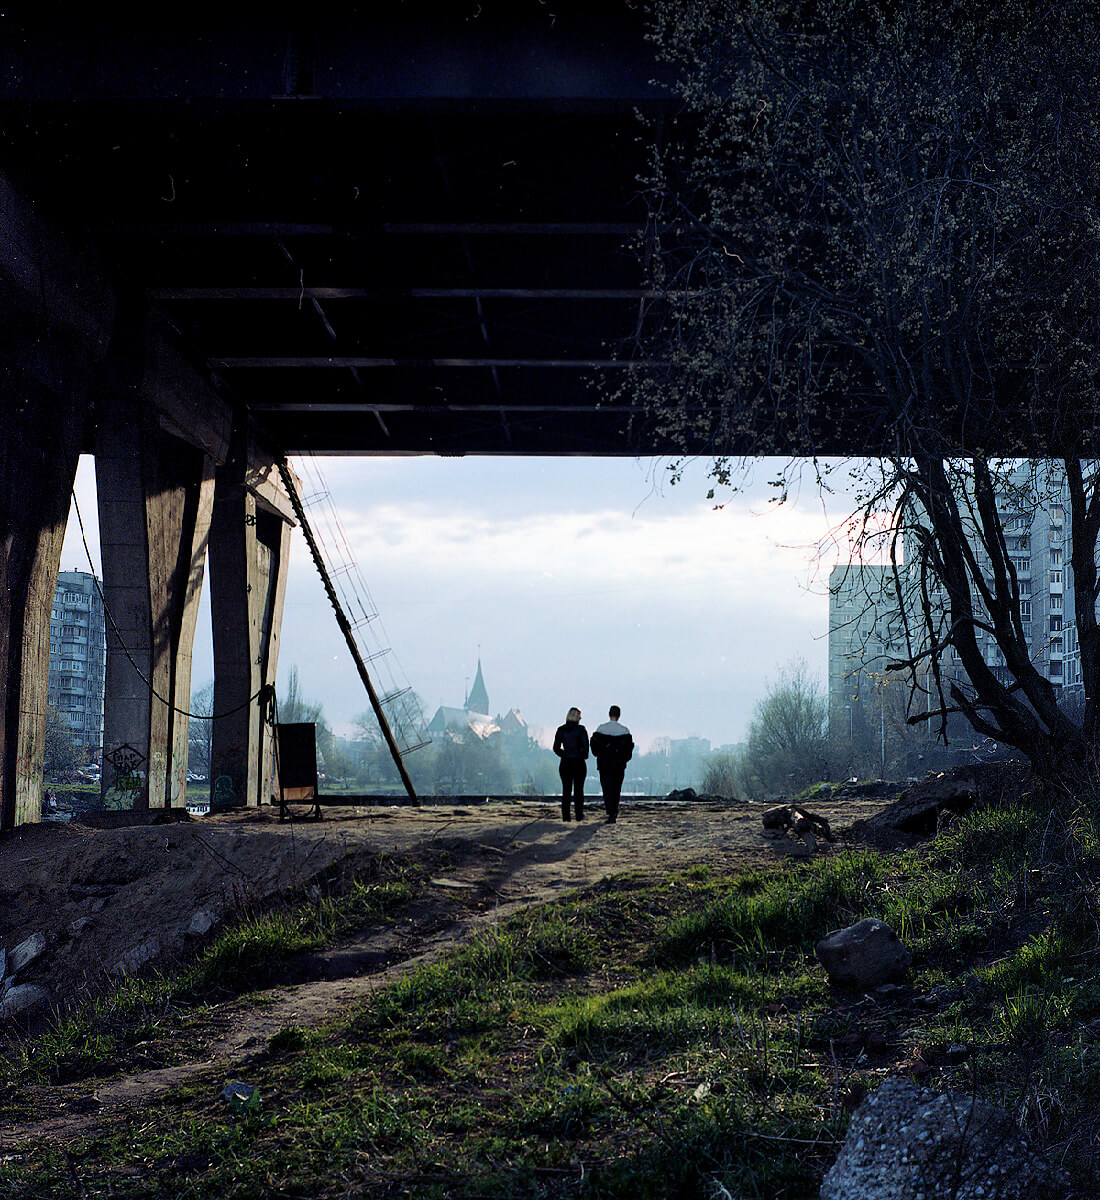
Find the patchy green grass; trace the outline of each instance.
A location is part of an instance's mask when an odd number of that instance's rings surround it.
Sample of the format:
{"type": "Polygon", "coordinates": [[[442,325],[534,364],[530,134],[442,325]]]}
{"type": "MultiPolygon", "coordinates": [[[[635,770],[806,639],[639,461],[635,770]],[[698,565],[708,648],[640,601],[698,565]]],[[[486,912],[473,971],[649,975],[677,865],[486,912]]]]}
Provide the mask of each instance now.
{"type": "MultiPolygon", "coordinates": [[[[338,1022],[323,1028],[287,1027],[234,1072],[259,1088],[259,1099],[234,1111],[217,1100],[224,1078],[201,1079],[63,1155],[33,1147],[0,1161],[0,1198],[72,1194],[159,1198],[271,1197],[567,1198],[759,1197],[810,1200],[835,1153],[853,1105],[889,1073],[911,1073],[927,1086],[976,1090],[1019,1115],[1033,1137],[1070,1170],[1083,1197],[1100,1190],[1095,1096],[1100,1093],[1100,963],[1096,855],[1089,821],[1052,822],[1048,812],[1023,804],[975,814],[923,851],[893,854],[848,849],[787,866],[728,877],[704,867],[661,878],[631,875],[502,922],[431,966],[415,970],[338,1022]],[[864,916],[880,916],[899,931],[915,952],[911,986],[870,998],[831,991],[812,952],[820,935],[864,916]]],[[[315,904],[316,916],[277,914],[240,932],[170,985],[172,996],[235,986],[247,955],[262,963],[338,931],[344,919],[315,904]]],[[[91,1077],[113,1045],[62,1041],[42,1055],[91,1077]]]]}

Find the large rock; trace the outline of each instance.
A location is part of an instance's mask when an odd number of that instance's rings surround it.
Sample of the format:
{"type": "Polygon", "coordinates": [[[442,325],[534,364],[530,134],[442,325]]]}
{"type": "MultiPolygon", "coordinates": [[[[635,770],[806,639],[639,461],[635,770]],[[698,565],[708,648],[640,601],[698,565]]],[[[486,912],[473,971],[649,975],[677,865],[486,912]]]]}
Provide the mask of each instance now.
{"type": "Polygon", "coordinates": [[[832,983],[863,989],[872,988],[889,980],[905,970],[911,964],[911,955],[891,928],[880,919],[866,918],[849,927],[831,933],[816,944],[815,953],[823,965],[832,983]]]}
{"type": "Polygon", "coordinates": [[[937,1093],[900,1078],[891,1078],[868,1096],[854,1113],[844,1145],[820,1187],[820,1200],[1010,1200],[1051,1200],[1064,1194],[1064,1185],[1054,1167],[1032,1148],[1028,1140],[1008,1114],[984,1102],[956,1092],[937,1093]]]}

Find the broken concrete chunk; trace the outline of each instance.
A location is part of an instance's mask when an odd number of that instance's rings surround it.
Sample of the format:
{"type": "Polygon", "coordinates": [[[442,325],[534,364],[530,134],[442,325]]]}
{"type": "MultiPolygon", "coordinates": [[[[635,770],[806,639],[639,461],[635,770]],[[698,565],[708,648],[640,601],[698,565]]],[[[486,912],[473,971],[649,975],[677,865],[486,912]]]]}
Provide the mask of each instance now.
{"type": "Polygon", "coordinates": [[[68,935],[73,940],[78,939],[92,922],[91,918],[87,916],[82,916],[71,922],[68,927],[68,935]]]}
{"type": "Polygon", "coordinates": [[[45,988],[35,984],[22,984],[9,987],[0,1001],[0,1019],[12,1019],[29,1013],[48,1004],[50,997],[49,992],[45,988]]]}
{"type": "Polygon", "coordinates": [[[815,953],[825,968],[831,982],[863,989],[872,989],[904,971],[911,964],[911,955],[891,928],[882,921],[872,918],[866,918],[849,927],[829,934],[816,944],[815,953]]]}
{"type": "Polygon", "coordinates": [[[45,935],[39,931],[26,938],[13,949],[8,959],[8,974],[16,975],[44,954],[47,947],[47,943],[45,935]]]}

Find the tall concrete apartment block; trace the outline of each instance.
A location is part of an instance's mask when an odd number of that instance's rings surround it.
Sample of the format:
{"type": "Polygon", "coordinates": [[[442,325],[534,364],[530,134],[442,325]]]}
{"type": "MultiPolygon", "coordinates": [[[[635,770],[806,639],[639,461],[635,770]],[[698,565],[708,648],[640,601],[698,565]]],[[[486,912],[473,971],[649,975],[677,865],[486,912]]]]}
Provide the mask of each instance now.
{"type": "Polygon", "coordinates": [[[100,592],[92,575],[83,571],[59,572],[51,614],[48,701],[57,707],[68,724],[77,746],[98,751],[102,744],[106,645],[104,608],[100,592]]]}
{"type": "MultiPolygon", "coordinates": [[[[1068,563],[1069,505],[1063,477],[1052,464],[1032,464],[1020,470],[1018,486],[1006,488],[998,499],[1007,550],[1017,574],[1021,604],[1021,619],[1032,659],[1046,677],[1069,697],[1080,684],[1080,658],[1074,621],[1073,583],[1068,563]]],[[[851,565],[836,566],[830,576],[829,667],[830,724],[833,735],[845,735],[854,698],[876,678],[887,658],[905,656],[900,604],[891,567],[851,565]]],[[[979,630],[977,635],[986,662],[1000,679],[1008,681],[1008,669],[994,639],[979,630]]],[[[948,648],[940,666],[945,676],[965,677],[956,652],[948,648]]],[[[978,562],[988,562],[976,532],[972,540],[978,562]]],[[[909,583],[903,572],[903,593],[909,583]]]]}
{"type": "Polygon", "coordinates": [[[905,656],[905,638],[893,568],[881,565],[861,565],[853,563],[835,566],[830,574],[829,649],[829,726],[832,739],[852,741],[855,723],[866,718],[874,693],[886,677],[886,663],[905,656]]]}

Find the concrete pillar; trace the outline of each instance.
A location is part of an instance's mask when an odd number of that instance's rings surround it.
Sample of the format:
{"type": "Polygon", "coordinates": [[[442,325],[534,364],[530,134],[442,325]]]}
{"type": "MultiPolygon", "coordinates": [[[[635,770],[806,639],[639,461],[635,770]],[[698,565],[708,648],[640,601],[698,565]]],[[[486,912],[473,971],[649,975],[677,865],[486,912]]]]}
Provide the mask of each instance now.
{"type": "Polygon", "coordinates": [[[192,648],[203,576],[213,494],[213,463],[204,452],[161,431],[155,407],[144,399],[136,382],[127,382],[116,372],[101,398],[95,443],[105,601],[109,613],[102,784],[104,805],[114,808],[160,808],[185,805],[192,648]]]}
{"type": "Polygon", "coordinates": [[[58,368],[57,389],[47,389],[10,369],[0,372],[0,829],[40,820],[49,658],[50,613],[58,574],[60,555],[87,410],[86,381],[77,368],[58,368]]]}
{"type": "Polygon", "coordinates": [[[230,455],[217,471],[210,543],[211,599],[214,663],[213,733],[211,785],[222,775],[230,777],[234,795],[250,806],[270,800],[274,783],[273,732],[266,698],[274,693],[289,554],[291,524],[269,464],[258,468],[249,461],[247,436],[243,428],[234,430],[230,455]]]}
{"type": "Polygon", "coordinates": [[[114,295],[98,265],[49,224],[31,200],[0,174],[0,455],[0,829],[40,819],[48,676],[50,615],[78,454],[85,448],[90,368],[106,351],[114,316],[114,295]]]}

